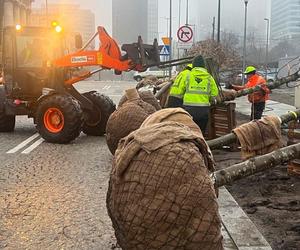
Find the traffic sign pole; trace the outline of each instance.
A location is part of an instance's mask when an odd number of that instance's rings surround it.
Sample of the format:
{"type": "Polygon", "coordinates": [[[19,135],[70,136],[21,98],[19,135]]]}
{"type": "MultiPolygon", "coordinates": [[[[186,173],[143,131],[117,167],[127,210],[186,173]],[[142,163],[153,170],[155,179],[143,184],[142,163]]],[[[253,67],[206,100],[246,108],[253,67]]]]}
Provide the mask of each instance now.
{"type": "MultiPolygon", "coordinates": [[[[171,62],[172,58],[172,0],[170,0],[170,34],[169,32],[170,38],[170,49],[169,53],[170,53],[169,59],[171,62]]],[[[169,76],[171,80],[171,78],[172,69],[170,66],[169,71],[169,76]]]]}

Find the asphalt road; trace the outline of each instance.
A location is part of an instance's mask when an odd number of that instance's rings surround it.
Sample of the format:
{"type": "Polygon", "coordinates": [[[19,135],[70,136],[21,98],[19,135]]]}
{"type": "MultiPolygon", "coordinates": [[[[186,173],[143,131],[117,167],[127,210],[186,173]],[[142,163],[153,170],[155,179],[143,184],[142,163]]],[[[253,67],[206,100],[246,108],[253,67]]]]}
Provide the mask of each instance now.
{"type": "MultiPolygon", "coordinates": [[[[32,120],[25,117],[18,117],[16,126],[15,133],[0,133],[0,249],[110,249],[115,247],[115,241],[110,220],[107,214],[105,200],[112,157],[106,145],[105,137],[92,137],[82,134],[73,142],[67,145],[60,145],[47,143],[37,134],[32,120]]],[[[78,89],[82,91],[96,90],[110,96],[117,103],[125,89],[135,86],[136,82],[99,82],[90,81],[77,84],[78,89]]]]}

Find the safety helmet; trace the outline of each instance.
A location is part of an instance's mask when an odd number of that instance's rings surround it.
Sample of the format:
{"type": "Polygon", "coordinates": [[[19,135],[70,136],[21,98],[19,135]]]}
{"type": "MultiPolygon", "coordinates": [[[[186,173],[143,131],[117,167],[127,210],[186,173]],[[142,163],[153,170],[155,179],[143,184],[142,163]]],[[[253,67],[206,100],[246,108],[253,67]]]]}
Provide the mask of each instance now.
{"type": "Polygon", "coordinates": [[[244,74],[247,74],[252,73],[256,71],[256,68],[253,66],[248,66],[245,71],[244,74]]]}
{"type": "Polygon", "coordinates": [[[185,69],[192,70],[193,68],[193,64],[187,64],[185,68],[185,69]]]}

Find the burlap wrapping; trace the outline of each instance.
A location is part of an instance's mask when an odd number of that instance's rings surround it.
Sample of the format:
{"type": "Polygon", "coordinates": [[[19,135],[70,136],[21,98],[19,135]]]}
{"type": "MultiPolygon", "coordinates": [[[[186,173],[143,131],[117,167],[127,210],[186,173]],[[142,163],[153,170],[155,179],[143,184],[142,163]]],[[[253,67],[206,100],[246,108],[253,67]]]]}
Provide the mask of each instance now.
{"type": "Polygon", "coordinates": [[[107,122],[106,129],[106,142],[109,149],[112,154],[114,154],[118,146],[119,140],[124,137],[128,135],[133,131],[139,128],[143,122],[148,116],[156,111],[153,106],[141,100],[136,100],[134,101],[128,102],[122,106],[112,113],[107,122]]]}
{"type": "Polygon", "coordinates": [[[167,121],[172,121],[180,123],[185,125],[189,127],[193,132],[201,134],[199,136],[203,137],[200,129],[194,121],[190,114],[188,112],[181,108],[165,108],[152,114],[145,120],[141,126],[141,127],[145,127],[150,125],[167,121]]]}
{"type": "Polygon", "coordinates": [[[259,120],[255,120],[248,123],[244,124],[233,130],[234,133],[236,134],[241,145],[241,155],[243,160],[251,158],[258,155],[263,155],[272,152],[277,149],[283,146],[281,139],[281,119],[277,116],[266,116],[259,120]]]}
{"type": "Polygon", "coordinates": [[[228,100],[233,100],[235,99],[236,91],[234,90],[222,90],[222,95],[221,92],[219,96],[217,96],[217,98],[218,102],[222,102],[223,99],[228,100]]]}
{"type": "MultiPolygon", "coordinates": [[[[161,108],[161,107],[158,101],[155,97],[151,91],[140,91],[138,92],[141,99],[145,102],[152,105],[156,110],[160,110],[161,108]]],[[[128,100],[125,94],[120,100],[118,106],[119,107],[120,107],[125,103],[128,101],[128,100]]]]}
{"type": "Polygon", "coordinates": [[[136,85],[136,88],[139,89],[144,87],[149,86],[155,87],[163,82],[163,80],[162,79],[158,79],[156,76],[150,75],[148,76],[147,76],[136,85]]]}
{"type": "Polygon", "coordinates": [[[217,250],[222,248],[221,222],[218,212],[218,206],[213,184],[209,176],[210,172],[213,168],[213,164],[207,155],[199,153],[206,148],[198,133],[193,133],[187,126],[174,122],[164,122],[151,125],[138,129],[120,141],[114,160],[107,197],[107,206],[119,245],[124,249],[212,249],[217,250]]]}

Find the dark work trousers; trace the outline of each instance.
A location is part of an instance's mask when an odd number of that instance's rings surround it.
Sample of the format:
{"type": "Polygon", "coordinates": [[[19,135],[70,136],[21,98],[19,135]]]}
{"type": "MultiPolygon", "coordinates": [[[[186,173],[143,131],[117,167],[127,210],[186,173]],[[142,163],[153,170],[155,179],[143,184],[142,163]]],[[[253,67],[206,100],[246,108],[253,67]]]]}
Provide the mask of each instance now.
{"type": "Polygon", "coordinates": [[[197,107],[199,106],[183,106],[184,109],[193,117],[193,121],[199,126],[203,134],[204,134],[206,129],[209,117],[210,106],[197,107]]]}
{"type": "Polygon", "coordinates": [[[261,119],[263,112],[265,108],[265,102],[259,102],[257,103],[252,103],[251,108],[251,120],[256,120],[261,119]]]}
{"type": "Polygon", "coordinates": [[[183,100],[180,98],[173,96],[169,96],[167,106],[169,108],[173,108],[182,107],[183,103],[183,100]]]}

